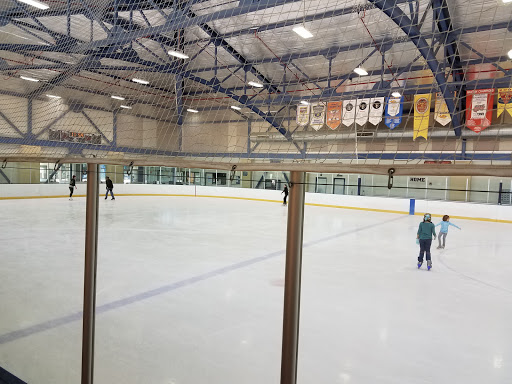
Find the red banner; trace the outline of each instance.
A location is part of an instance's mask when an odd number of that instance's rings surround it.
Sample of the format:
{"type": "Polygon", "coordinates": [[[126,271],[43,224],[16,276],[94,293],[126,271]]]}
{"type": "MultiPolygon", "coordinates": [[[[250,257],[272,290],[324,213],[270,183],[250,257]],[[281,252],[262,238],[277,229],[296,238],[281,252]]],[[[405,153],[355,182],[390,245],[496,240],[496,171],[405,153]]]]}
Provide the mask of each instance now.
{"type": "Polygon", "coordinates": [[[492,114],[494,93],[494,89],[482,89],[478,90],[467,90],[466,107],[466,126],[475,132],[478,133],[490,126],[492,119],[492,114]]]}
{"type": "Polygon", "coordinates": [[[342,102],[340,101],[338,102],[329,102],[327,105],[327,116],[326,123],[328,127],[334,130],[335,129],[340,126],[341,120],[341,116],[342,102]]]}

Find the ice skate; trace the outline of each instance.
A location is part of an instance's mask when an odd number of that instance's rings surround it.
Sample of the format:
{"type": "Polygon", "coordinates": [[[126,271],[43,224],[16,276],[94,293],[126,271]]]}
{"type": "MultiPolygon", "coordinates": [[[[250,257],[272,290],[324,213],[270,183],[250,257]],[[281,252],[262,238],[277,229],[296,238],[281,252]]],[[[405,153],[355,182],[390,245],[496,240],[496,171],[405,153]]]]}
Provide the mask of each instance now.
{"type": "Polygon", "coordinates": [[[428,271],[430,271],[432,267],[432,263],[429,259],[429,261],[427,261],[427,267],[428,271]]]}
{"type": "Polygon", "coordinates": [[[442,246],[438,246],[437,249],[442,249],[443,247],[442,246]]]}
{"type": "Polygon", "coordinates": [[[417,265],[418,269],[420,269],[422,265],[422,262],[418,262],[417,265]]]}

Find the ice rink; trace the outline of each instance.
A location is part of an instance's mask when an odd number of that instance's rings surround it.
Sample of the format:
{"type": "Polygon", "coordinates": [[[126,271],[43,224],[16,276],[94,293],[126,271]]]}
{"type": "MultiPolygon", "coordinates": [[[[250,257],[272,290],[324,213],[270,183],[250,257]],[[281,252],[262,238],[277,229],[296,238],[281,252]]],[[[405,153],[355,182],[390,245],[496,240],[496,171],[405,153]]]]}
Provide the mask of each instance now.
{"type": "MultiPolygon", "coordinates": [[[[262,384],[279,383],[286,224],[286,208],[277,203],[192,197],[117,197],[117,201],[101,201],[99,248],[95,384],[262,384]]],[[[433,271],[417,270],[415,234],[422,217],[308,206],[305,215],[299,367],[299,383],[410,384],[436,383],[499,384],[512,383],[512,225],[452,219],[463,231],[450,227],[446,249],[438,252],[433,245],[433,271]]],[[[0,200],[0,303],[0,365],[30,384],[71,384],[80,382],[85,197],[69,201],[65,199],[0,200]]]]}

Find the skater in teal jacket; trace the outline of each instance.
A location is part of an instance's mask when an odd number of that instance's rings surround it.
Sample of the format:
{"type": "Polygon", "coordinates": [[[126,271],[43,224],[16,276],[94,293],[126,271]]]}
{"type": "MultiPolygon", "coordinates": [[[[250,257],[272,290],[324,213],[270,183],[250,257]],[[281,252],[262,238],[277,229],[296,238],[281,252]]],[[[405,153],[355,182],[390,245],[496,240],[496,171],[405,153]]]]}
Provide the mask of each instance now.
{"type": "Polygon", "coordinates": [[[439,245],[436,249],[444,249],[445,247],[446,237],[448,233],[449,226],[453,226],[461,230],[461,228],[456,225],[451,223],[449,220],[450,219],[449,215],[444,215],[443,217],[443,221],[436,225],[437,228],[437,226],[441,226],[438,239],[439,239],[439,245]],[[443,244],[441,246],[441,239],[443,240],[443,244]]]}
{"type": "Polygon", "coordinates": [[[423,261],[424,254],[426,253],[427,267],[429,271],[432,267],[431,257],[430,248],[431,250],[432,236],[435,240],[436,236],[435,227],[431,220],[431,215],[428,213],[424,215],[424,220],[420,223],[417,234],[417,239],[419,239],[420,251],[418,258],[418,268],[421,268],[423,261]]]}

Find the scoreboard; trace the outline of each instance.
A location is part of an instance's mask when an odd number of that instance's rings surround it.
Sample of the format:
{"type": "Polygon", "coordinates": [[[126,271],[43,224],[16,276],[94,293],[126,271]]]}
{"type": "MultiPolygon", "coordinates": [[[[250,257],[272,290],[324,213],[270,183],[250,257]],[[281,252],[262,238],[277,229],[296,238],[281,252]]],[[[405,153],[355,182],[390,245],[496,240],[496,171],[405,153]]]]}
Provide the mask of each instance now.
{"type": "Polygon", "coordinates": [[[49,129],[49,140],[52,141],[67,142],[88,144],[101,145],[102,143],[101,139],[101,135],[97,134],[83,133],[66,131],[58,130],[53,130],[49,129]]]}

